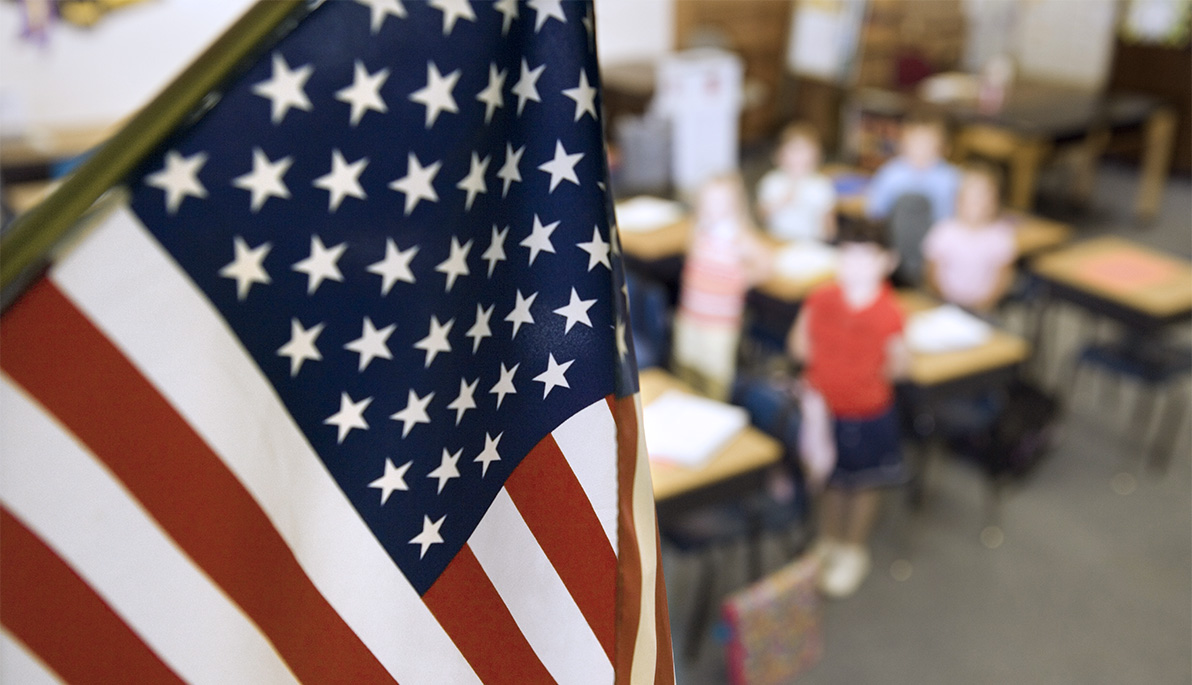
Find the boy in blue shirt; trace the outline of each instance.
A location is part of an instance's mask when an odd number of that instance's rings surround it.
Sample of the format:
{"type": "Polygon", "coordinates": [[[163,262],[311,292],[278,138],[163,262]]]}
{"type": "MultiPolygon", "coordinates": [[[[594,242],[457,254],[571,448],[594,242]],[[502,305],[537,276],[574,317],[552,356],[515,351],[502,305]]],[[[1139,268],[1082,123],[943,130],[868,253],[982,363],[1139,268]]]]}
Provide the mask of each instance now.
{"type": "Polygon", "coordinates": [[[913,116],[906,119],[903,123],[898,156],[887,161],[875,174],[867,192],[867,214],[874,219],[886,219],[897,201],[905,195],[915,194],[925,197],[930,204],[934,222],[953,216],[955,198],[959,186],[960,172],[943,158],[946,139],[945,123],[938,117],[913,116]]]}

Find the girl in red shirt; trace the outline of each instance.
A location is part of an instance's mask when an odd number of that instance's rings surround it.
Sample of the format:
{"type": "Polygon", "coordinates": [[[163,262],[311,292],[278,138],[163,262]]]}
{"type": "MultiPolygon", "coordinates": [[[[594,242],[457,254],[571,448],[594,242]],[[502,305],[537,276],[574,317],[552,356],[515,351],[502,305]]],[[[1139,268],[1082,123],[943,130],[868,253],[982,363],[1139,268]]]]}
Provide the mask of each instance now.
{"type": "MultiPolygon", "coordinates": [[[[816,290],[808,297],[788,338],[788,352],[805,366],[804,380],[808,389],[821,395],[832,427],[822,427],[835,449],[835,460],[821,500],[821,537],[815,549],[823,561],[820,588],[828,596],[841,597],[853,594],[868,574],[870,563],[867,544],[880,507],[880,488],[904,483],[907,475],[901,454],[899,428],[894,406],[892,381],[906,373],[910,357],[902,334],[904,318],[887,279],[898,259],[887,247],[882,225],[866,221],[851,221],[840,224],[837,280],[816,290]]],[[[813,430],[814,416],[804,415],[804,430],[813,430]]]]}

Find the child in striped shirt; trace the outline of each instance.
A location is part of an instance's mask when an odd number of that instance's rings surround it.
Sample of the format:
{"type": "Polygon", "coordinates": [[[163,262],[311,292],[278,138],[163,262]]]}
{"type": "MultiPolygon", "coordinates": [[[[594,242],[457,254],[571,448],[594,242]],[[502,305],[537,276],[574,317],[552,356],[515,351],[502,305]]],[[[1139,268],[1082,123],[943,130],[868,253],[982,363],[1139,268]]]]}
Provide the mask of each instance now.
{"type": "Polygon", "coordinates": [[[716,177],[706,183],[698,195],[694,232],[682,275],[679,306],[674,329],[673,366],[677,374],[710,397],[724,399],[728,398],[735,373],[737,352],[747,291],[769,271],[769,257],[754,235],[754,229],[748,215],[745,191],[739,176],[733,174],[716,177]]]}

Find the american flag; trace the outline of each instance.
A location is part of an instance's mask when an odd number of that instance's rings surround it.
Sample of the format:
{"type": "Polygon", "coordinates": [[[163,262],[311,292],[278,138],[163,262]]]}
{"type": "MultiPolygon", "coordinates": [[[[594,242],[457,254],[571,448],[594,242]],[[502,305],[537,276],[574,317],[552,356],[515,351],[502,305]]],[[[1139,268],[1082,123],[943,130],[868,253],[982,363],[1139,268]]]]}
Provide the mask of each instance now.
{"type": "Polygon", "coordinates": [[[606,179],[591,5],[584,1],[363,0],[322,3],[234,78],[197,122],[176,133],[127,180],[128,193],[5,314],[1,331],[3,457],[0,461],[0,676],[8,680],[199,682],[604,683],[674,682],[666,612],[621,266],[606,179]]]}

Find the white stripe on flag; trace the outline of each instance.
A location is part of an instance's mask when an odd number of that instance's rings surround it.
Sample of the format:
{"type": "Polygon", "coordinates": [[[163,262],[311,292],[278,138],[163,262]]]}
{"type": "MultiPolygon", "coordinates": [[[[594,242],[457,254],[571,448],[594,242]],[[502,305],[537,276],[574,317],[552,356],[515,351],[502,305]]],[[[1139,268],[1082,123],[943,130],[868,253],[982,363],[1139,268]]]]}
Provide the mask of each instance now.
{"type": "Polygon", "coordinates": [[[552,433],[556,442],[586,494],[615,552],[618,548],[617,532],[618,516],[617,494],[618,490],[616,461],[617,447],[615,421],[607,402],[601,401],[591,405],[569,418],[552,433]]]}
{"type": "Polygon", "coordinates": [[[39,659],[27,650],[25,646],[6,630],[0,629],[0,683],[23,685],[62,685],[63,681],[39,659]]]}
{"type": "Polygon", "coordinates": [[[561,684],[613,683],[613,667],[603,649],[507,492],[502,488],[471,537],[468,544],[532,648],[555,680],[561,684]]]}
{"type": "Polygon", "coordinates": [[[212,306],[130,211],[122,205],[50,273],[55,283],[135,365],[215,451],[258,502],[313,583],[391,674],[403,685],[438,682],[479,683],[477,676],[335,483],[262,374],[212,306]]]}
{"type": "Polygon", "coordinates": [[[641,393],[636,393],[634,399],[638,430],[637,453],[633,494],[633,511],[642,568],[641,601],[641,611],[630,682],[637,683],[653,682],[655,678],[658,643],[656,612],[656,590],[658,582],[657,546],[655,522],[655,507],[642,419],[642,406],[641,393]]]}
{"type": "Polygon", "coordinates": [[[5,375],[0,386],[4,410],[0,422],[5,439],[0,495],[6,507],[74,569],[146,644],[185,681],[200,683],[248,682],[297,683],[288,668],[250,619],[182,553],[112,475],[66,431],[5,375]]]}

